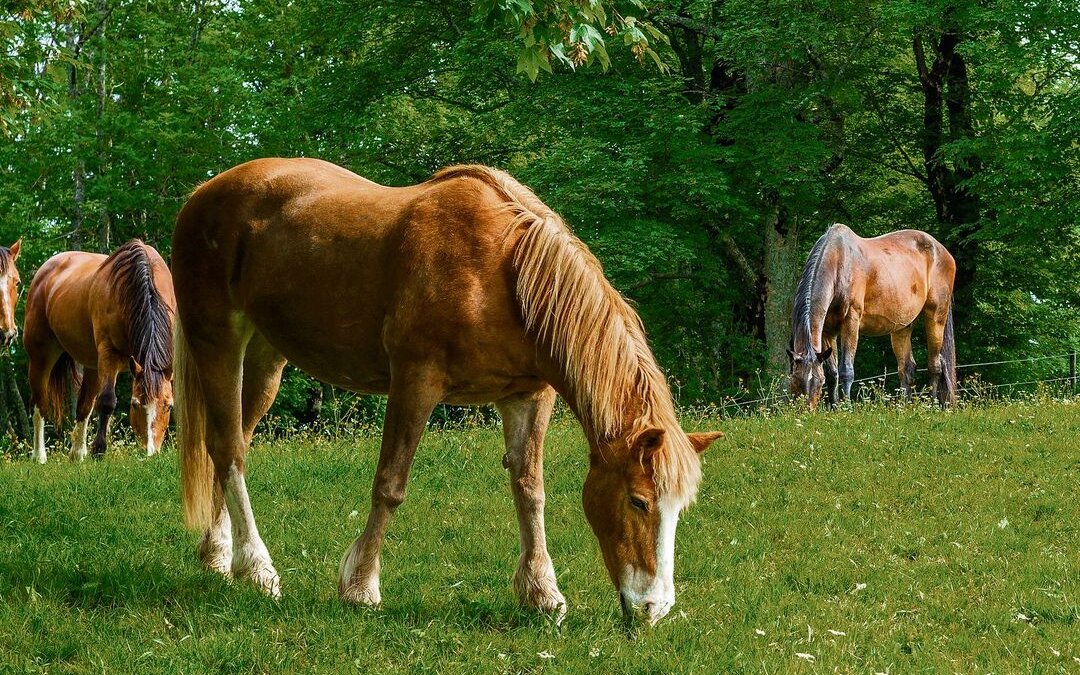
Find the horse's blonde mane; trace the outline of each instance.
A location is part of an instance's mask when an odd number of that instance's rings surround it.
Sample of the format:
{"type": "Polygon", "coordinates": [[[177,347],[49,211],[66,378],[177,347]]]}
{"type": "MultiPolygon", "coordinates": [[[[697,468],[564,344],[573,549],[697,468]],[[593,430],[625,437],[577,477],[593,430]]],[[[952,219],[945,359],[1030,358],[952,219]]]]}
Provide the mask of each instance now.
{"type": "Polygon", "coordinates": [[[627,406],[632,402],[639,404],[626,439],[631,446],[639,433],[654,426],[665,430],[665,442],[653,457],[654,482],[660,495],[669,495],[688,503],[694,498],[700,478],[700,462],[685,433],[681,431],[668,384],[648,346],[640,317],[604,276],[600,262],[549,207],[527,188],[504,172],[484,166],[453,166],[438,172],[433,181],[463,176],[481,179],[501,193],[512,216],[506,235],[524,229],[513,254],[518,275],[516,291],[527,328],[550,345],[552,358],[562,369],[583,422],[598,439],[612,440],[626,431],[627,406]]]}

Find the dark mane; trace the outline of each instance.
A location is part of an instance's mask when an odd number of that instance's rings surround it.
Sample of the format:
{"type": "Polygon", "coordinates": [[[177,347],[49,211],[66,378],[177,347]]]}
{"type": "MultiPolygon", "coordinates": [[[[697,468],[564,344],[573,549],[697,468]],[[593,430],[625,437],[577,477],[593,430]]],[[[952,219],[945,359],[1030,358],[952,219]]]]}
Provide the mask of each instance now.
{"type": "Polygon", "coordinates": [[[813,345],[811,319],[813,300],[814,285],[820,263],[833,228],[831,226],[816,242],[810,252],[796,290],[792,314],[792,350],[797,351],[804,345],[807,358],[816,356],[813,345]]]}
{"type": "Polygon", "coordinates": [[[172,369],[173,346],[172,341],[172,318],[153,281],[152,264],[142,240],[133,239],[122,246],[109,257],[105,264],[111,266],[109,274],[118,295],[118,301],[125,321],[128,339],[135,359],[143,368],[142,381],[148,397],[159,396],[163,383],[168,380],[172,369]]]}
{"type": "Polygon", "coordinates": [[[9,267],[12,263],[10,248],[2,246],[0,246],[0,275],[7,273],[9,267]]]}

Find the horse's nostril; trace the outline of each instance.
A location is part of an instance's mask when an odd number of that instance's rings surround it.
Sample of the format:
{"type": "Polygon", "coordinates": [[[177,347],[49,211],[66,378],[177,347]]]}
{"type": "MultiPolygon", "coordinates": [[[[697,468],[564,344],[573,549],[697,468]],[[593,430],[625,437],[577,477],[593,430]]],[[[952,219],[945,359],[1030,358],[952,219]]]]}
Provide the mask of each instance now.
{"type": "Polygon", "coordinates": [[[647,602],[642,605],[642,610],[647,616],[651,616],[652,613],[653,603],[647,602]]]}

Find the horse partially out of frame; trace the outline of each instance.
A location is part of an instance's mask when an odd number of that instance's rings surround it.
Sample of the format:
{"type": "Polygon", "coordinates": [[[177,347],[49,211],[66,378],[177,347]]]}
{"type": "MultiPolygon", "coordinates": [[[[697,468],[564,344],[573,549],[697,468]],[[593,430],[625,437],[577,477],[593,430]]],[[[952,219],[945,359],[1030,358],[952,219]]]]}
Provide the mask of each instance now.
{"type": "Polygon", "coordinates": [[[604,277],[599,263],[550,208],[508,174],[481,166],[448,167],[421,185],[385,188],[329,163],[308,159],[263,159],[232,168],[197,188],[179,214],[173,242],[173,268],[178,304],[176,372],[178,426],[183,500],[187,524],[205,530],[197,552],[207,568],[251,581],[277,597],[280,579],[257,529],[245,482],[245,454],[257,422],[274,401],[286,359],[322,380],[353,391],[389,394],[367,528],[343,556],[338,591],[348,603],[380,604],[380,551],[391,516],[404,500],[410,465],[428,419],[437,403],[476,404],[493,402],[502,417],[510,482],[518,518],[521,552],[513,584],[522,604],[560,614],[566,610],[546,545],[544,519],[543,439],[558,391],[582,423],[590,446],[588,475],[583,488],[584,508],[625,611],[655,623],[674,605],[674,535],[680,512],[694,499],[700,476],[699,454],[721,433],[686,434],[679,426],[669,388],[649,349],[639,317],[604,277]]]}
{"type": "Polygon", "coordinates": [[[6,349],[16,342],[19,332],[15,312],[18,301],[21,279],[15,264],[21,248],[21,238],[9,247],[0,246],[0,344],[6,349]]]}
{"type": "Polygon", "coordinates": [[[793,344],[789,352],[792,363],[790,391],[793,396],[806,395],[811,409],[816,408],[823,386],[830,403],[849,398],[854,374],[854,359],[860,335],[891,337],[902,389],[910,397],[917,369],[910,345],[914,322],[921,316],[924,320],[927,340],[929,374],[932,391],[943,408],[956,403],[956,363],[952,307],[955,261],[945,247],[924,231],[904,230],[865,240],[843,224],[834,224],[813,246],[797,288],[793,310],[793,344]]]}
{"type": "Polygon", "coordinates": [[[69,387],[79,387],[71,442],[70,459],[86,458],[88,417],[95,406],[99,420],[92,447],[95,458],[100,458],[106,450],[109,423],[116,406],[115,379],[125,368],[133,374],[130,422],[141,445],[152,455],[161,447],[169,421],[172,399],[172,327],[175,304],[170,271],[157,251],[139,240],[131,240],[110,255],[73,251],[57,254],[44,263],[33,278],[26,303],[24,341],[29,363],[29,379],[34,428],[32,458],[43,464],[46,460],[44,417],[49,416],[59,428],[68,405],[69,387]]]}

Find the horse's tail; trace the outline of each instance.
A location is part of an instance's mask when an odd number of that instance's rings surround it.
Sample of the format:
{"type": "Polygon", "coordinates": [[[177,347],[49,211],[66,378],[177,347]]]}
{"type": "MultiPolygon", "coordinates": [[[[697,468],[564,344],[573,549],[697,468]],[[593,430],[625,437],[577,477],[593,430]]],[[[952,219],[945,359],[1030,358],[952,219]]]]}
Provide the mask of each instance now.
{"type": "Polygon", "coordinates": [[[81,371],[72,357],[65,352],[60,357],[54,365],[51,371],[41,405],[43,414],[58,427],[62,424],[65,411],[68,407],[72,394],[81,384],[81,371]]]}
{"type": "Polygon", "coordinates": [[[212,518],[214,467],[205,445],[206,405],[197,369],[181,322],[177,316],[174,329],[174,393],[182,499],[185,525],[194,530],[206,529],[212,518]]]}
{"type": "Polygon", "coordinates": [[[941,365],[940,381],[938,386],[939,396],[939,401],[944,408],[956,404],[957,392],[956,358],[953,311],[950,306],[943,334],[942,348],[940,353],[941,365]]]}

